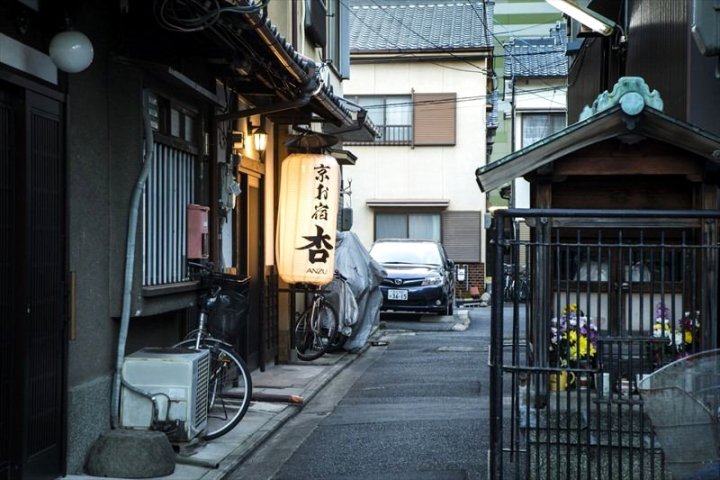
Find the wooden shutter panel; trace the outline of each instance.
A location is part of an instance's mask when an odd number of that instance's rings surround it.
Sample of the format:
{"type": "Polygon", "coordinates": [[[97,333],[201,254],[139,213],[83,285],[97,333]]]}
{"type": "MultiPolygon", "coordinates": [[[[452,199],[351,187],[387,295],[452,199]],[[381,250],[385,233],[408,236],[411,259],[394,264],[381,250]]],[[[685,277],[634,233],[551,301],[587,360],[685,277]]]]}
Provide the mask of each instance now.
{"type": "Polygon", "coordinates": [[[455,145],[456,141],[456,93],[423,94],[415,93],[413,97],[413,145],[455,145]]]}
{"type": "Polygon", "coordinates": [[[476,263],[481,261],[481,244],[482,240],[481,231],[481,226],[482,214],[478,211],[447,211],[442,213],[442,243],[446,250],[449,257],[457,263],[462,262],[476,263]]]}

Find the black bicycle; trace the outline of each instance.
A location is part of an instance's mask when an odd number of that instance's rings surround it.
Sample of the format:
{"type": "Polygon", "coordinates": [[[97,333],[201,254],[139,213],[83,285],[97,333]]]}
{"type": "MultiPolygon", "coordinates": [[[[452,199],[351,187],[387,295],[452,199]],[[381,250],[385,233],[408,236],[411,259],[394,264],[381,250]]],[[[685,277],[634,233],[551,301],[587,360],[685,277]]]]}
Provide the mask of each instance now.
{"type": "Polygon", "coordinates": [[[516,271],[516,270],[512,264],[504,264],[504,279],[505,283],[504,292],[504,300],[511,302],[526,302],[529,294],[529,285],[527,271],[523,268],[516,271]]]}
{"type": "Polygon", "coordinates": [[[225,434],[238,424],[247,411],[252,397],[252,382],[250,373],[244,361],[223,336],[238,333],[232,331],[242,319],[243,312],[237,310],[246,307],[246,298],[237,298],[241,291],[246,291],[248,279],[239,280],[235,277],[214,271],[212,263],[205,264],[188,262],[189,267],[194,271],[192,276],[199,278],[204,290],[198,297],[198,327],[186,335],[184,340],[174,346],[178,347],[199,350],[204,349],[209,351],[210,362],[207,374],[207,428],[203,436],[204,440],[212,440],[225,434]]]}
{"type": "MultiPolygon", "coordinates": [[[[338,312],[336,308],[328,299],[325,287],[318,287],[313,294],[310,304],[307,309],[298,316],[296,320],[294,335],[294,344],[298,359],[309,361],[314,360],[329,352],[333,351],[340,347],[352,332],[351,328],[344,325],[341,319],[345,312],[338,312]]],[[[344,297],[348,290],[347,280],[343,275],[336,271],[334,277],[339,282],[340,288],[338,294],[340,298],[344,297]]]]}

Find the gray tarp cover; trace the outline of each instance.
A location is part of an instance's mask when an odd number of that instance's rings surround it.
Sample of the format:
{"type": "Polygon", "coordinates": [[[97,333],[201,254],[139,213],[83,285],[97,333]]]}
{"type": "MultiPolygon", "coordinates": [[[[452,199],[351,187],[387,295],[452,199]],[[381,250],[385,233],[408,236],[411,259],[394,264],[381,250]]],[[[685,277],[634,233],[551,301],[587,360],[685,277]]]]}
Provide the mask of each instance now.
{"type": "Polygon", "coordinates": [[[386,273],[382,266],[371,257],[354,232],[337,232],[335,269],[346,278],[349,291],[343,300],[341,280],[335,279],[326,287],[328,301],[335,306],[340,316],[340,328],[347,326],[352,327],[352,332],[342,347],[348,351],[357,351],[365,345],[374,325],[378,323],[382,296],[379,286],[386,273]]]}

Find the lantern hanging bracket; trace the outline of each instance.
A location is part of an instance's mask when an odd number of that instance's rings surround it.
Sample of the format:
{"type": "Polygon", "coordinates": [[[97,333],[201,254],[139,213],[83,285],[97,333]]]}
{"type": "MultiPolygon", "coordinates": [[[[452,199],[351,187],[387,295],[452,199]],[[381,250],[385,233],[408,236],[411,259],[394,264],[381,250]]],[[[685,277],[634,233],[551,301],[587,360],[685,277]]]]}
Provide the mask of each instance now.
{"type": "Polygon", "coordinates": [[[310,102],[312,95],[304,95],[294,100],[259,107],[216,115],[216,121],[222,121],[231,120],[244,118],[259,114],[264,115],[304,107],[310,102]]]}
{"type": "Polygon", "coordinates": [[[297,126],[293,126],[293,129],[300,132],[300,135],[287,141],[285,145],[288,150],[292,152],[303,153],[317,153],[328,149],[338,143],[339,139],[335,136],[312,131],[312,130],[297,126]]]}

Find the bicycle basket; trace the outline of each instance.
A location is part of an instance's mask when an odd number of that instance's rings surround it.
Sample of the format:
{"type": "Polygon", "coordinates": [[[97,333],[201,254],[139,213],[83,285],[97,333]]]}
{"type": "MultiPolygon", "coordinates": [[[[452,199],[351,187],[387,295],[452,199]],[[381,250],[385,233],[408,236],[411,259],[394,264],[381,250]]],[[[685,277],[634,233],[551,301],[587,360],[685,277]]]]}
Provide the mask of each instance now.
{"type": "Polygon", "coordinates": [[[219,338],[229,343],[234,344],[246,327],[248,310],[248,295],[249,277],[241,279],[237,277],[224,274],[218,283],[221,287],[216,307],[210,314],[208,318],[208,330],[213,337],[219,338]]]}

